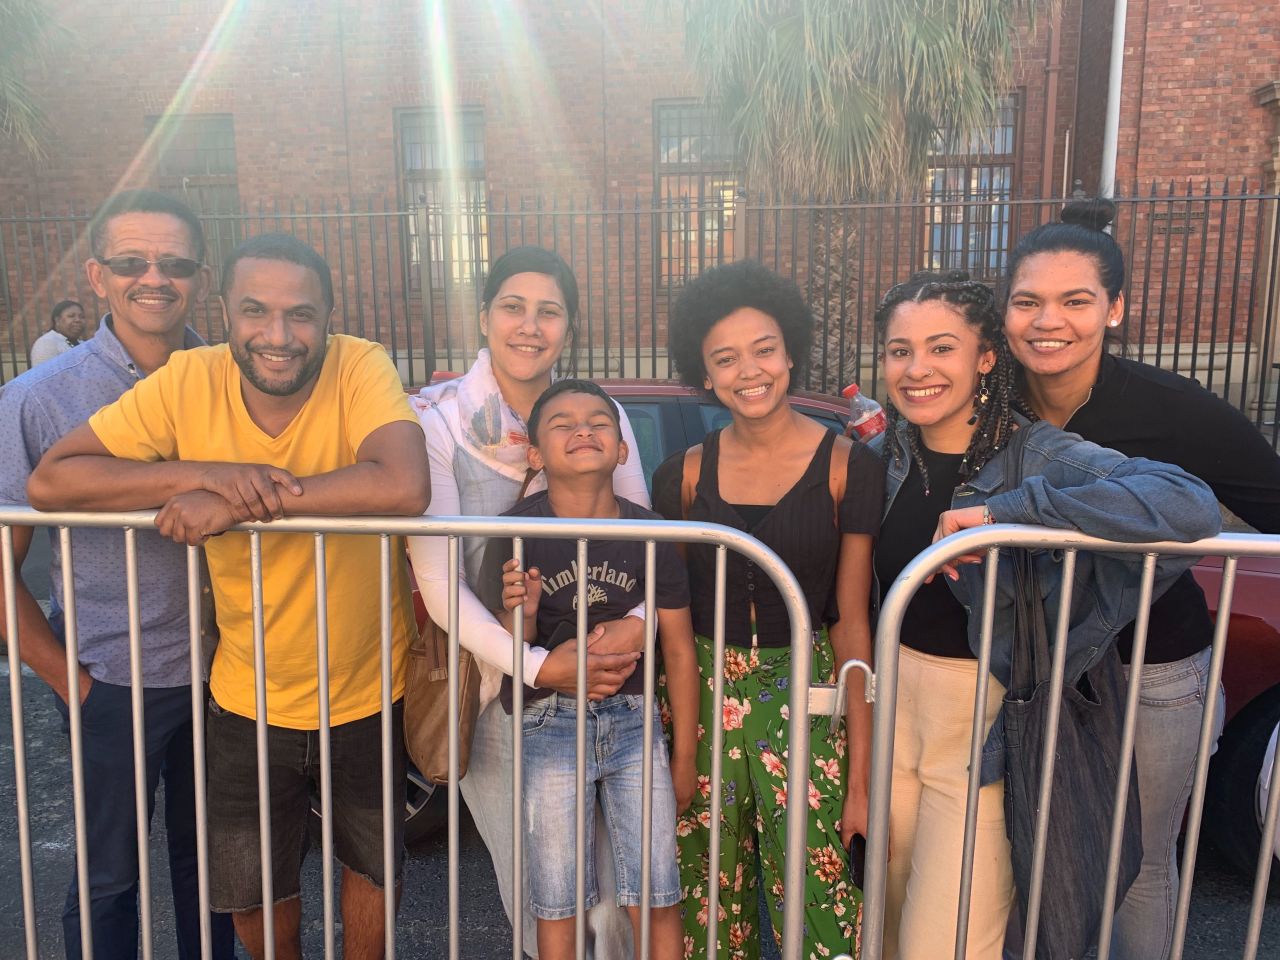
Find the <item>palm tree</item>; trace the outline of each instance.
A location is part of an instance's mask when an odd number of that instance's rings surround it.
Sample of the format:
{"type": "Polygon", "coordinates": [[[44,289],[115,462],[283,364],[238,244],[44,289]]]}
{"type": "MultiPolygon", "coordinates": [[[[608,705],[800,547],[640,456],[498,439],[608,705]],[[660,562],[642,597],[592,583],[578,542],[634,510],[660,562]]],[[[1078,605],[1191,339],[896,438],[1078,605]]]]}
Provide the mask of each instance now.
{"type": "MultiPolygon", "coordinates": [[[[998,100],[1010,87],[1016,26],[1035,19],[1037,0],[683,0],[687,55],[710,103],[718,104],[725,126],[736,141],[751,191],[778,200],[801,197],[839,203],[875,195],[915,195],[924,180],[930,148],[941,130],[981,130],[989,124],[998,100]]],[[[812,289],[835,292],[814,308],[831,319],[850,315],[847,290],[857,289],[856,265],[846,261],[850,237],[839,212],[826,212],[813,217],[812,289]]],[[[858,376],[836,322],[826,324],[827,335],[815,345],[814,378],[826,389],[858,376]],[[835,369],[822,368],[823,354],[840,358],[835,369]]]]}
{"type": "Polygon", "coordinates": [[[42,0],[0,0],[0,139],[10,139],[20,144],[35,158],[43,157],[46,128],[44,116],[25,77],[26,69],[41,56],[54,29],[48,12],[42,0]]]}

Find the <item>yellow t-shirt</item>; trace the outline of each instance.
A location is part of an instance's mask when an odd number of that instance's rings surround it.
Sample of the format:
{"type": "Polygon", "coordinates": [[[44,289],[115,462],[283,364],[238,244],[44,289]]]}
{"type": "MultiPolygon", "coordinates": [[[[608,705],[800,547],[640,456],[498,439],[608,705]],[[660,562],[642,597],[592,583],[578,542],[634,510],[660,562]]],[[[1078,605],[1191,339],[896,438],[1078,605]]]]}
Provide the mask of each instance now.
{"type": "MultiPolygon", "coordinates": [[[[293,421],[278,437],[270,437],[253,422],[244,404],[239,370],[226,344],[178,352],[162,367],[89,419],[92,431],[114,456],[140,461],[181,460],[264,463],[288,469],[301,480],[354,464],[360,444],[377,428],[396,421],[416,422],[393,364],[380,344],[344,335],[332,335],[315,389],[293,421]]],[[[295,729],[317,729],[319,722],[316,642],[314,538],[311,534],[265,534],[261,537],[268,723],[295,729]]],[[[331,725],[337,725],[370,716],[381,708],[379,538],[371,536],[331,535],[326,540],[331,725]]],[[[228,532],[205,543],[221,636],[212,668],[211,691],[220,706],[241,716],[256,717],[249,534],[228,532]]],[[[402,541],[393,539],[393,699],[403,696],[406,651],[414,621],[402,541]]]]}

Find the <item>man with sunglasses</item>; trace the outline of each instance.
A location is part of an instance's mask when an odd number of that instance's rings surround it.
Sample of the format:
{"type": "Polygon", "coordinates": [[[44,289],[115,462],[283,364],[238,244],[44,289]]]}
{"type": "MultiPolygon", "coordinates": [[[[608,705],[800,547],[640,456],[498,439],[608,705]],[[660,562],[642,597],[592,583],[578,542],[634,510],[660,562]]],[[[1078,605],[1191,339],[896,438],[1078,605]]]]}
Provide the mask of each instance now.
{"type": "MultiPolygon", "coordinates": [[[[174,352],[204,343],[186,323],[211,286],[201,226],[193,211],[176,199],[149,191],[129,191],[109,197],[90,223],[89,283],[109,307],[94,337],[18,377],[0,390],[0,501],[24,503],[28,477],[50,446],[167,362],[174,352]]],[[[124,534],[118,530],[78,529],[72,535],[79,666],[67,662],[60,541],[53,536],[51,611],[47,617],[27,587],[19,582],[15,595],[22,660],[55,691],[55,702],[68,725],[71,696],[79,703],[83,750],[89,905],[80,904],[77,879],[72,877],[63,914],[64,943],[69,960],[82,956],[81,910],[88,909],[94,958],[134,960],[138,952],[138,874],[132,738],[131,673],[124,534]]],[[[136,533],[140,616],[148,813],[154,809],[156,787],[164,777],[165,816],[179,958],[200,958],[200,922],[197,877],[188,612],[185,550],[153,531],[136,533]]],[[[216,914],[212,921],[214,958],[234,957],[232,925],[216,914]]],[[[33,528],[13,528],[18,566],[28,553],[33,528]]]]}

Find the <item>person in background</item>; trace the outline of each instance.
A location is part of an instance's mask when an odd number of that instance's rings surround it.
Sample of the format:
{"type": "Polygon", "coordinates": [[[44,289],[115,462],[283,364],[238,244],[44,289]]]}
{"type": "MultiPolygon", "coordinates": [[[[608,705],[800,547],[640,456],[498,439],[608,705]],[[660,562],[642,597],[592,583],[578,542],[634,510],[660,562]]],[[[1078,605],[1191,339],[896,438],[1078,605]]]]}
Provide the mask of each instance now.
{"type": "Polygon", "coordinates": [[[76,300],[64,300],[57,303],[52,310],[50,328],[32,344],[30,355],[31,367],[34,367],[63,353],[80,343],[86,332],[87,320],[83,306],[76,300]]]}
{"type": "MultiPolygon", "coordinates": [[[[432,516],[496,516],[511,508],[523,494],[544,490],[545,477],[529,469],[527,419],[537,398],[550,386],[558,364],[572,361],[578,327],[578,284],[571,268],[558,253],[532,245],[509,249],[491,265],[483,290],[479,326],[486,343],[465,376],[424,388],[413,400],[425,435],[432,480],[432,516]]],[[[480,712],[475,725],[467,774],[460,782],[461,793],[490,854],[508,919],[518,892],[513,889],[512,782],[513,743],[511,721],[497,701],[502,677],[513,673],[512,638],[474,594],[485,542],[482,538],[464,538],[459,589],[460,643],[475,655],[481,671],[480,712]]],[[[588,685],[593,700],[615,694],[633,672],[644,642],[642,605],[628,615],[599,624],[588,639],[588,685]]],[[[607,843],[596,843],[600,903],[588,913],[588,955],[603,960],[629,957],[633,941],[627,914],[615,905],[614,857],[607,843]]],[[[446,537],[410,537],[409,553],[427,611],[436,623],[447,629],[450,575],[446,537]]],[[[576,690],[576,641],[569,641],[550,651],[536,644],[525,647],[523,674],[526,686],[573,695],[576,690]]],[[[645,508],[651,503],[638,455],[613,471],[613,487],[617,495],[645,508]]],[[[537,931],[525,881],[524,952],[536,957],[537,931]]],[[[639,450],[624,410],[617,407],[622,439],[631,450],[639,450]]],[[[608,837],[602,820],[598,819],[596,837],[608,837]]]]}
{"type": "MultiPolygon", "coordinates": [[[[1030,417],[1015,392],[1015,373],[993,290],[958,271],[946,274],[920,273],[888,290],[875,313],[889,402],[887,431],[872,444],[883,452],[888,468],[888,493],[875,566],[883,598],[905,566],[931,543],[961,529],[988,523],[1030,524],[1069,529],[1120,542],[1192,541],[1218,533],[1220,517],[1207,486],[1175,466],[1125,457],[1030,417]],[[1009,439],[1016,430],[1028,430],[1022,450],[1022,485],[1007,489],[1009,439]]],[[[1015,892],[1005,820],[1003,726],[996,723],[1010,679],[1014,596],[1008,583],[997,593],[990,676],[976,673],[984,590],[981,556],[969,556],[970,565],[948,565],[911,598],[901,629],[885,924],[886,959],[931,960],[954,953],[975,694],[981,682],[989,688],[966,955],[973,960],[999,960],[1015,892]]],[[[1115,632],[1134,615],[1137,556],[1083,553],[1077,557],[1065,681],[1073,686],[1088,668],[1114,652],[1115,632]]],[[[1064,574],[1052,551],[1040,551],[1035,557],[1050,623],[1055,616],[1064,574]]],[[[1157,593],[1194,562],[1194,558],[1163,558],[1157,567],[1157,593]]]]}
{"type": "MultiPolygon", "coordinates": [[[[801,384],[813,334],[813,318],[796,285],[755,262],[743,261],[710,269],[684,287],[670,323],[670,348],[683,382],[712,396],[730,412],[731,423],[691,449],[668,458],[654,474],[655,503],[665,518],[717,522],[745,531],[771,547],[797,576],[810,611],[813,680],[830,683],[837,665],[855,657],[871,662],[870,602],[872,545],[879,531],[885,468],[868,447],[840,436],[790,407],[789,394],[801,384]]],[[[776,937],[782,928],[786,809],[789,801],[809,804],[807,877],[804,890],[805,956],[823,951],[855,953],[860,932],[861,891],[852,880],[844,850],[867,829],[871,718],[859,684],[850,684],[845,728],[832,727],[827,717],[810,718],[810,784],[806,797],[789,798],[785,787],[792,669],[791,624],[782,595],[755,563],[734,551],[727,554],[725,625],[724,701],[713,702],[716,547],[689,545],[687,552],[702,695],[697,763],[701,788],[678,826],[681,875],[685,888],[686,957],[708,957],[708,883],[720,884],[717,958],[755,958],[760,955],[759,874],[776,937]],[[724,721],[721,822],[710,822],[713,716],[721,710],[724,721]],[[712,828],[722,833],[720,864],[708,866],[712,828]]]]}
{"type": "MultiPolygon", "coordinates": [[[[1004,327],[1012,353],[1020,366],[1020,386],[1033,411],[1042,419],[1123,454],[1173,463],[1206,482],[1221,503],[1261,533],[1280,533],[1280,457],[1241,412],[1194,381],[1108,350],[1125,317],[1125,265],[1123,252],[1106,229],[1115,218],[1116,206],[1108,199],[1071,201],[1062,209],[1061,222],[1042,225],[1021,239],[1011,255],[1004,327]]],[[[1144,855],[1141,871],[1117,912],[1111,955],[1118,960],[1161,960],[1170,954],[1178,882],[1176,843],[1191,790],[1200,727],[1209,698],[1217,699],[1215,739],[1225,717],[1221,689],[1207,689],[1213,623],[1202,591],[1188,571],[1152,605],[1137,719],[1135,766],[1141,805],[1144,855]]],[[[1128,624],[1118,637],[1122,659],[1130,662],[1134,625],[1128,624]]]]}
{"type": "MultiPolygon", "coordinates": [[[[301,864],[307,848],[312,793],[319,789],[320,692],[316,661],[317,597],[313,535],[268,533],[261,541],[262,577],[257,589],[251,579],[251,541],[247,533],[223,533],[238,523],[287,516],[420,515],[430,500],[430,486],[422,435],[391,360],[379,343],[329,332],[334,310],[331,267],[315,250],[291,235],[263,234],[241,243],[226,261],[221,294],[227,343],[183,352],[58,442],[32,474],[27,493],[40,509],[113,510],[158,509],[157,529],[179,543],[205,546],[221,638],[212,665],[206,716],[211,905],[232,915],[237,934],[254,960],[266,955],[264,907],[272,910],[275,956],[285,960],[301,957],[301,864]],[[272,897],[264,899],[259,829],[255,622],[263,629],[270,800],[272,897]]],[[[371,960],[384,954],[385,890],[400,879],[405,781],[401,699],[413,614],[406,563],[389,570],[390,692],[382,681],[379,537],[331,536],[326,542],[329,705],[334,853],[342,865],[343,955],[352,960],[371,960]],[[391,870],[384,866],[381,713],[384,693],[391,702],[391,870]]]]}
{"type": "MultiPolygon", "coordinates": [[[[10,381],[0,392],[0,500],[25,504],[27,481],[47,450],[98,411],[164,367],[177,352],[203,344],[187,322],[212,285],[200,220],[183,202],[146,190],[122,192],[106,200],[91,220],[88,282],[109,307],[92,338],[10,381]]],[[[90,905],[80,904],[76,878],[70,882],[62,918],[65,949],[69,960],[81,957],[81,910],[90,911],[94,956],[103,960],[133,960],[138,954],[138,881],[125,538],[121,530],[76,529],[72,541],[79,665],[77,686],[68,687],[60,539],[52,537],[50,615],[19,580],[15,597],[22,659],[54,692],[58,709],[68,724],[70,698],[79,700],[83,743],[90,905]]],[[[197,960],[200,951],[186,562],[184,550],[151,530],[136,533],[139,581],[147,586],[139,596],[148,801],[153,806],[160,781],[164,781],[164,812],[179,958],[197,960]]],[[[233,935],[229,919],[214,916],[214,958],[232,957],[233,935]]],[[[19,569],[32,542],[33,527],[13,527],[15,560],[19,569]]]]}

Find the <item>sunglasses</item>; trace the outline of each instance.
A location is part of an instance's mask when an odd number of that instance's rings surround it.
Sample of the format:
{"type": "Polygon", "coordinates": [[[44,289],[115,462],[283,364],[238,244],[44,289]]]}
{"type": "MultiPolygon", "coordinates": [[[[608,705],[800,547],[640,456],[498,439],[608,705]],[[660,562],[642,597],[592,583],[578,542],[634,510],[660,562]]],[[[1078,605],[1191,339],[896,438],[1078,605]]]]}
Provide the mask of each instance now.
{"type": "Polygon", "coordinates": [[[137,278],[146,274],[150,266],[155,265],[168,279],[186,279],[194,276],[201,266],[200,261],[179,257],[164,257],[157,260],[151,260],[136,256],[121,256],[106,258],[95,258],[113,274],[120,277],[137,278]]]}

